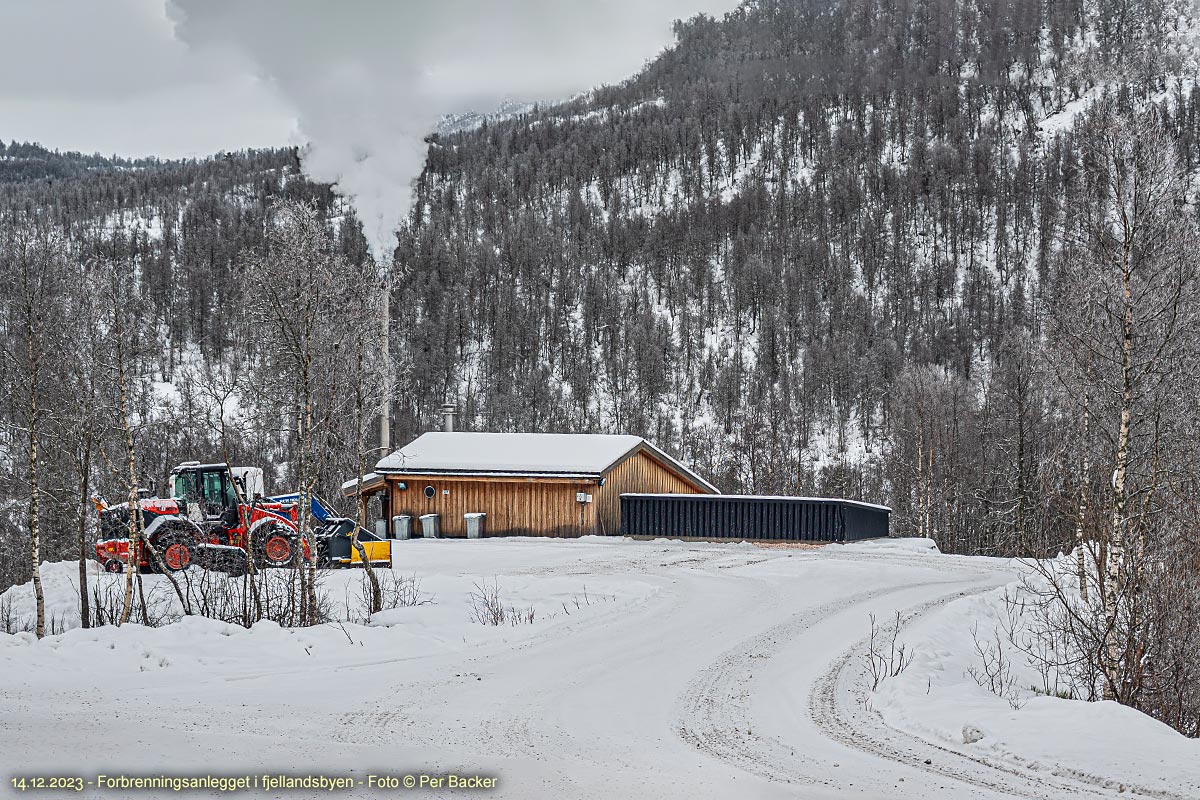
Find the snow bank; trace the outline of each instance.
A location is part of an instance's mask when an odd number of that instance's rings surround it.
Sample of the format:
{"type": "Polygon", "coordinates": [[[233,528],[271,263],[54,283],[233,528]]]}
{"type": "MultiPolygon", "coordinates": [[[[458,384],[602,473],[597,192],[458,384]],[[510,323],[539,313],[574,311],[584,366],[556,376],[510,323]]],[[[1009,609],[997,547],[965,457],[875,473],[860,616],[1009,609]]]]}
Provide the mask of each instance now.
{"type": "MultiPolygon", "coordinates": [[[[981,641],[992,637],[1005,611],[1003,588],[985,594],[957,600],[902,629],[899,639],[915,651],[913,663],[900,676],[884,681],[871,698],[871,705],[890,726],[943,745],[960,752],[1028,770],[1066,776],[1118,790],[1127,789],[1170,796],[1200,797],[1200,741],[1188,739],[1165,725],[1133,709],[1111,702],[1092,703],[1049,696],[1033,690],[1043,684],[1040,676],[1014,648],[1005,650],[1012,663],[1012,690],[1004,698],[979,685],[969,670],[981,671],[982,659],[976,651],[973,629],[981,641]]],[[[1006,588],[1009,592],[1017,591],[1017,583],[1006,588]]]]}
{"type": "Polygon", "coordinates": [[[856,549],[868,550],[874,553],[917,553],[933,555],[941,553],[934,540],[926,537],[913,537],[911,538],[895,538],[866,540],[849,543],[845,547],[856,549]]]}
{"type": "MultiPolygon", "coordinates": [[[[321,583],[336,621],[311,628],[288,630],[266,620],[249,629],[200,617],[185,617],[164,575],[142,575],[147,596],[181,620],[153,629],[134,624],[85,630],[79,627],[78,563],[72,562],[43,563],[42,570],[48,630],[67,629],[38,643],[31,633],[0,634],[0,663],[16,658],[26,670],[35,662],[40,669],[73,671],[85,665],[95,675],[171,667],[177,670],[210,668],[216,662],[260,670],[280,667],[299,658],[320,663],[325,656],[343,660],[348,646],[370,650],[373,658],[418,657],[497,643],[513,643],[583,617],[620,613],[632,603],[643,602],[656,588],[634,575],[549,575],[551,569],[578,565],[583,573],[588,563],[604,557],[611,549],[597,537],[597,542],[575,542],[573,547],[531,548],[529,540],[515,538],[476,541],[418,540],[396,543],[396,578],[416,576],[424,601],[421,605],[386,610],[367,619],[361,599],[364,576],[361,570],[324,571],[321,583]],[[525,614],[532,608],[534,622],[494,628],[471,620],[472,594],[490,586],[498,587],[503,604],[525,614]]],[[[18,624],[32,625],[36,607],[30,582],[0,593],[0,604],[7,604],[18,624]]],[[[89,587],[99,584],[118,594],[123,590],[125,575],[109,575],[89,563],[89,587]]]]}

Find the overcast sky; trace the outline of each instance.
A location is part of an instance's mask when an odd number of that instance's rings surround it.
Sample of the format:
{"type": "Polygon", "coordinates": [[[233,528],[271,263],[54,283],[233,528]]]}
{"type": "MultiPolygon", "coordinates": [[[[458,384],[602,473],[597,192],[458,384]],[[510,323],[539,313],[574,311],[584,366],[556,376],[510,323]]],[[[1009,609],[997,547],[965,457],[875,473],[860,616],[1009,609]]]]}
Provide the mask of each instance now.
{"type": "MultiPolygon", "coordinates": [[[[355,78],[369,72],[385,76],[393,88],[415,81],[425,96],[455,96],[445,107],[493,103],[499,98],[536,99],[567,95],[629,75],[671,41],[671,20],[701,12],[719,14],[736,5],[735,0],[0,0],[0,139],[35,140],[54,148],[128,155],[190,156],[246,147],[297,143],[310,139],[304,89],[313,79],[344,88],[352,104],[355,78]]],[[[362,94],[365,105],[379,96],[378,88],[362,94]]]]}
{"type": "Polygon", "coordinates": [[[212,50],[196,52],[174,36],[174,24],[167,16],[163,0],[0,0],[0,29],[3,33],[0,61],[0,138],[39,141],[50,147],[91,152],[170,156],[199,155],[226,149],[286,143],[295,126],[293,113],[268,83],[256,77],[253,67],[234,53],[222,54],[212,50]]]}

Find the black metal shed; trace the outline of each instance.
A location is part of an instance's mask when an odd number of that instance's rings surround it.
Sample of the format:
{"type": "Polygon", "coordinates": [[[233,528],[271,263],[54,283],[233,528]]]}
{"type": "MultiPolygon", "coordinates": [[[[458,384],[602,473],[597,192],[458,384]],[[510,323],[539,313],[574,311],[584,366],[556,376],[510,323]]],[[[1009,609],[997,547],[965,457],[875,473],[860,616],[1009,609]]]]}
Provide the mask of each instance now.
{"type": "Polygon", "coordinates": [[[846,499],[777,496],[637,494],[627,493],[620,496],[622,534],[631,536],[684,537],[780,541],[841,542],[888,536],[890,508],[846,499]]]}

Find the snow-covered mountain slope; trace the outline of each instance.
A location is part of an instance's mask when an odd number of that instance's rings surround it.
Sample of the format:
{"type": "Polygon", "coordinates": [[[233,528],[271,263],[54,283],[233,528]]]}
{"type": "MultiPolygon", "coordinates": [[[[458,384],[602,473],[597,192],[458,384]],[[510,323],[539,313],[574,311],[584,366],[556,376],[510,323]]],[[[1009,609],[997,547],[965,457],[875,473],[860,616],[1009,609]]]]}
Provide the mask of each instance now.
{"type": "MultiPolygon", "coordinates": [[[[468,426],[489,430],[584,430],[645,435],[684,459],[726,491],[845,494],[891,504],[912,531],[917,423],[897,390],[903,375],[956,399],[955,419],[974,419],[978,436],[948,429],[935,437],[985,457],[977,477],[939,457],[960,498],[991,498],[942,522],[972,551],[990,548],[997,531],[986,518],[1018,491],[1015,431],[1003,384],[1031,360],[1025,340],[1040,348],[1064,236],[1080,217],[1080,131],[1102,102],[1162,115],[1185,165],[1200,163],[1196,118],[1194,9],[1191,1],[1145,4],[955,0],[889,4],[750,1],[723,19],[696,18],[678,26],[678,43],[625,83],[487,125],[437,136],[418,187],[418,212],[400,237],[401,305],[410,312],[401,336],[414,357],[407,400],[414,415],[456,395],[468,426]]],[[[1027,451],[1033,473],[1052,455],[1027,451]]]]}
{"type": "MultiPolygon", "coordinates": [[[[982,594],[1014,579],[1013,563],[942,555],[922,543],[895,542],[802,549],[589,538],[577,541],[519,539],[397,542],[404,573],[415,573],[434,603],[382,613],[369,624],[340,623],[290,631],[266,622],[247,629],[197,617],[153,630],[136,625],[69,631],[37,642],[29,634],[1,635],[0,753],[30,774],[261,774],[386,775],[481,773],[499,778],[499,797],[899,798],[914,799],[1119,797],[1119,787],[1152,789],[1157,797],[1196,797],[1194,743],[1157,725],[1138,724],[1100,707],[1066,701],[1036,703],[1011,712],[1010,731],[1037,729],[1037,736],[1008,736],[984,710],[1002,700],[973,684],[950,691],[935,677],[925,695],[909,689],[931,670],[956,671],[962,664],[943,657],[940,640],[960,636],[982,594]],[[890,700],[882,717],[864,706],[861,662],[872,613],[885,620],[898,609],[910,619],[900,637],[916,649],[918,660],[902,677],[905,717],[898,722],[890,700]],[[499,587],[506,602],[534,610],[534,622],[496,628],[471,622],[469,595],[483,582],[499,587]],[[1126,748],[1125,758],[1107,765],[1068,744],[1085,726],[1089,736],[1126,748]],[[971,723],[988,732],[972,745],[946,741],[935,729],[971,723]],[[992,737],[1004,737],[1004,757],[991,748],[992,737]],[[1152,778],[1138,760],[1157,765],[1152,778]]],[[[71,563],[45,567],[52,612],[68,615],[74,604],[71,563]]],[[[361,575],[331,573],[323,584],[342,615],[361,575]]],[[[15,587],[5,595],[24,613],[28,587],[15,587]]],[[[364,785],[349,796],[379,796],[364,785]]],[[[886,682],[872,703],[891,696],[886,682]]]]}

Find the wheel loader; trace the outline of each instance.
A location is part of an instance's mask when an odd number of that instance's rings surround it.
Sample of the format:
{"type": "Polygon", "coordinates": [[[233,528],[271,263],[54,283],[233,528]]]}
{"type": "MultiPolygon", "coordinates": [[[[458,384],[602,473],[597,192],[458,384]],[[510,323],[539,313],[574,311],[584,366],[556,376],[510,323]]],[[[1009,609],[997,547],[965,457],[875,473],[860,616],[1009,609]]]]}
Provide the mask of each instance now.
{"type": "MultiPolygon", "coordinates": [[[[260,468],[186,462],[173,469],[168,479],[168,498],[144,497],[138,500],[144,528],[144,540],[159,554],[156,560],[144,545],[131,558],[128,539],[130,510],[127,503],[110,506],[98,497],[92,498],[100,518],[101,536],[95,547],[96,558],[107,571],[120,572],[129,564],[154,571],[161,565],[172,572],[197,564],[239,575],[246,570],[251,558],[256,568],[290,567],[309,554],[298,532],[298,495],[264,496],[263,472],[260,468]]],[[[311,496],[311,515],[318,523],[312,533],[317,565],[326,568],[361,565],[361,558],[351,542],[357,524],[348,518],[336,517],[318,497],[311,496]]],[[[391,566],[391,543],[360,527],[357,534],[372,566],[391,566]]]]}

